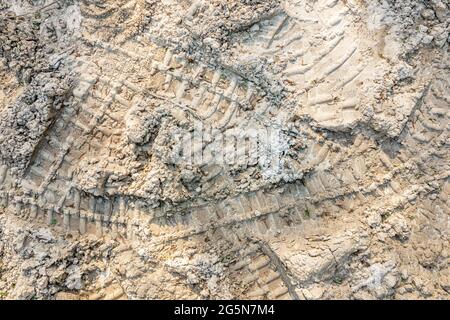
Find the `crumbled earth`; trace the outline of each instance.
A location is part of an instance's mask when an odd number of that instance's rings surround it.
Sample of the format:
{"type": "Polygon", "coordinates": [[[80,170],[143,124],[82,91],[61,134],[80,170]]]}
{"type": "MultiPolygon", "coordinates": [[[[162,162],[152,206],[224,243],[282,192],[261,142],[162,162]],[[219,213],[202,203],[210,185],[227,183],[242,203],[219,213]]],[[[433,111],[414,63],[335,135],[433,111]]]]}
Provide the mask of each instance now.
{"type": "Polygon", "coordinates": [[[0,0],[0,299],[444,299],[449,299],[450,281],[449,255],[450,169],[449,155],[450,79],[449,41],[450,5],[449,0],[228,0],[0,0]]]}

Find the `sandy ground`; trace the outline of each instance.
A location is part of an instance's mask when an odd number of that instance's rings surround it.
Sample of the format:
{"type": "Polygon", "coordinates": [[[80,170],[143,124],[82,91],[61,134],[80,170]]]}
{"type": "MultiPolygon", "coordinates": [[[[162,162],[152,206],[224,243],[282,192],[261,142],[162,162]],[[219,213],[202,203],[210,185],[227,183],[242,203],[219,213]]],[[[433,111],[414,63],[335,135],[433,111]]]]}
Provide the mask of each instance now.
{"type": "Polygon", "coordinates": [[[449,251],[449,142],[450,63],[448,51],[450,13],[448,0],[312,0],[176,0],[33,0],[0,1],[0,299],[448,299],[450,286],[449,251]]]}

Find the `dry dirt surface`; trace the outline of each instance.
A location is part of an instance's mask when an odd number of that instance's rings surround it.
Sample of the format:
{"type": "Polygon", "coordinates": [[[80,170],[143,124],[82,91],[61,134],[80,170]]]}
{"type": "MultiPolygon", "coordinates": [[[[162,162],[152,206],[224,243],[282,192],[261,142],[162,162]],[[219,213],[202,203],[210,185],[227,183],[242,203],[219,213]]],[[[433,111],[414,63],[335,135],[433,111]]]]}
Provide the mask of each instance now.
{"type": "Polygon", "coordinates": [[[0,299],[450,299],[449,242],[450,193],[449,164],[450,71],[449,46],[450,1],[441,0],[0,0],[0,299]]]}

